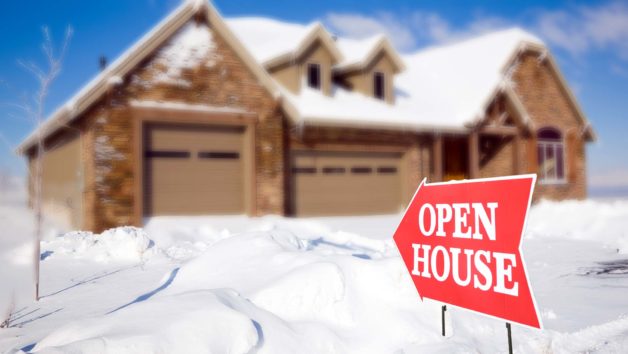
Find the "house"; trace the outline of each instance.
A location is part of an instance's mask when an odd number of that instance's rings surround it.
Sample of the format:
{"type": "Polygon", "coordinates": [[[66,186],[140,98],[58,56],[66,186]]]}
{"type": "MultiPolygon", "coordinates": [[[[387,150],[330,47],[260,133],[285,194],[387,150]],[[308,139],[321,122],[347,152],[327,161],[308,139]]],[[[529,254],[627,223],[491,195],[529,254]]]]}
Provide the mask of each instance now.
{"type": "Polygon", "coordinates": [[[98,231],[118,225],[141,225],[146,216],[161,215],[239,214],[257,215],[272,214],[303,216],[395,213],[403,209],[421,180],[436,181],[538,172],[537,198],[561,199],[586,197],[585,144],[596,137],[549,52],[540,40],[520,29],[499,31],[461,42],[401,55],[384,35],[363,40],[333,37],[319,22],[306,26],[256,18],[223,19],[210,2],[185,2],[86,85],[17,148],[28,158],[31,172],[38,158],[43,158],[43,211],[71,227],[98,231]],[[44,154],[37,154],[38,137],[44,137],[44,154]]]}

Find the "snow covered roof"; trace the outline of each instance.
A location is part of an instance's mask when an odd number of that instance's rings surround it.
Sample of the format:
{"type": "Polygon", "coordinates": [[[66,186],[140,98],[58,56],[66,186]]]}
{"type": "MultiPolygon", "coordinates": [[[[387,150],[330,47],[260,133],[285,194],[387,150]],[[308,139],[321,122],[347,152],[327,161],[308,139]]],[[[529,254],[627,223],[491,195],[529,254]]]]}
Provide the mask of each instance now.
{"type": "Polygon", "coordinates": [[[314,23],[306,26],[299,24],[294,24],[282,22],[268,18],[248,17],[226,19],[227,24],[252,54],[258,62],[263,63],[267,61],[296,50],[299,45],[315,27],[314,23]]]}
{"type": "MultiPolygon", "coordinates": [[[[204,11],[212,24],[212,28],[220,34],[232,47],[261,83],[274,97],[278,97],[280,90],[278,85],[262,67],[256,63],[255,59],[246,48],[231,31],[213,5],[208,0],[186,0],[129,48],[104,70],[97,75],[48,117],[45,121],[23,140],[17,148],[17,152],[22,154],[35,145],[40,138],[44,138],[52,134],[76,118],[99,99],[114,85],[122,81],[123,77],[156,49],[190,21],[200,11],[204,11]]],[[[193,31],[184,31],[185,33],[182,39],[194,41],[206,34],[193,31]]],[[[291,111],[290,107],[286,107],[286,111],[291,111]]]]}
{"type": "Polygon", "coordinates": [[[344,56],[344,60],[343,65],[349,64],[362,61],[378,43],[380,41],[386,38],[385,36],[380,34],[363,39],[343,38],[337,38],[337,44],[344,56]]]}
{"type": "MultiPolygon", "coordinates": [[[[395,78],[396,103],[392,105],[336,86],[331,96],[325,96],[316,91],[305,89],[297,95],[283,89],[284,95],[297,111],[300,120],[306,123],[320,123],[340,125],[364,124],[389,127],[421,129],[427,127],[464,130],[477,119],[483,117],[486,106],[498,90],[506,88],[509,78],[506,66],[523,45],[545,46],[541,40],[518,27],[487,34],[460,42],[418,50],[414,53],[399,56],[384,35],[378,35],[363,39],[336,38],[335,45],[342,55],[342,60],[334,66],[334,70],[341,72],[367,63],[381,50],[387,50],[402,71],[395,78]]],[[[306,25],[283,22],[266,18],[249,17],[245,18],[226,19],[227,23],[260,62],[266,63],[295,50],[319,23],[306,25]]]]}
{"type": "Polygon", "coordinates": [[[340,73],[356,69],[361,69],[372,63],[378,56],[382,52],[388,55],[396,69],[395,73],[405,70],[405,64],[397,51],[393,48],[392,44],[385,35],[380,34],[369,38],[363,39],[338,38],[336,42],[345,59],[334,67],[335,72],[340,73]]]}
{"type": "MultiPolygon", "coordinates": [[[[56,111],[47,121],[20,144],[17,151],[22,153],[34,145],[41,134],[47,136],[77,117],[105,93],[113,85],[122,82],[122,78],[142,60],[187,23],[198,10],[206,8],[211,25],[234,49],[269,92],[276,97],[283,96],[282,105],[292,122],[346,126],[366,126],[421,130],[428,129],[465,131],[484,114],[486,107],[495,94],[502,91],[517,99],[510,84],[508,65],[521,48],[527,45],[545,51],[543,42],[534,36],[518,28],[498,31],[461,42],[423,49],[400,57],[385,36],[377,36],[360,40],[332,37],[319,22],[308,25],[287,23],[271,19],[256,17],[223,19],[214,7],[205,0],[186,1],[162,21],[56,111]],[[400,72],[395,77],[395,103],[391,105],[370,97],[335,86],[331,96],[324,96],[319,92],[305,89],[298,95],[291,93],[269,75],[265,68],[297,58],[316,40],[323,41],[335,59],[334,71],[340,72],[367,64],[381,50],[387,51],[400,72]]],[[[183,40],[193,42],[208,37],[207,33],[187,29],[183,40]]],[[[572,100],[585,125],[586,119],[572,96],[572,100]]]]}
{"type": "Polygon", "coordinates": [[[274,65],[276,59],[288,56],[297,57],[314,39],[321,39],[325,41],[333,40],[333,43],[327,43],[329,48],[338,61],[336,68],[341,68],[369,61],[376,52],[382,49],[388,50],[396,65],[403,69],[403,64],[385,35],[381,34],[362,39],[357,39],[332,37],[318,21],[306,25],[295,23],[290,23],[268,18],[258,17],[243,17],[226,19],[226,23],[258,61],[262,65],[269,66],[274,65]]]}
{"type": "Polygon", "coordinates": [[[543,46],[543,42],[534,36],[518,28],[513,28],[487,34],[458,43],[433,47],[402,56],[408,69],[395,77],[397,105],[413,112],[419,119],[429,121],[435,124],[456,125],[460,126],[472,123],[475,119],[483,117],[486,106],[496,91],[510,86],[510,73],[506,67],[517,52],[526,45],[534,45],[543,46]]]}
{"type": "MultiPolygon", "coordinates": [[[[483,117],[486,107],[497,91],[510,87],[507,65],[522,46],[527,45],[543,46],[543,42],[529,33],[517,28],[513,28],[488,34],[461,42],[433,47],[402,56],[406,70],[395,76],[395,89],[396,101],[393,105],[335,86],[331,96],[326,96],[317,91],[305,88],[298,96],[284,90],[284,94],[298,111],[301,119],[306,123],[332,125],[364,125],[380,127],[393,127],[403,129],[434,129],[463,131],[476,120],[483,117]]],[[[372,48],[382,37],[375,37],[363,40],[338,39],[339,46],[346,60],[339,65],[348,65],[370,52],[372,48]]]]}
{"type": "Polygon", "coordinates": [[[335,44],[333,38],[319,22],[314,22],[308,25],[287,23],[267,18],[249,17],[226,19],[227,24],[240,40],[248,49],[260,64],[270,67],[301,56],[310,46],[314,41],[319,40],[323,42],[329,50],[332,56],[338,61],[342,61],[342,55],[335,44]]]}
{"type": "Polygon", "coordinates": [[[335,85],[331,96],[324,95],[319,91],[304,87],[298,95],[292,93],[287,90],[284,91],[284,96],[298,111],[301,123],[307,125],[344,126],[357,126],[367,128],[392,128],[406,130],[425,130],[432,129],[460,131],[462,127],[443,124],[438,124],[420,119],[415,113],[398,106],[388,104],[382,101],[367,97],[360,93],[352,92],[335,85]]]}

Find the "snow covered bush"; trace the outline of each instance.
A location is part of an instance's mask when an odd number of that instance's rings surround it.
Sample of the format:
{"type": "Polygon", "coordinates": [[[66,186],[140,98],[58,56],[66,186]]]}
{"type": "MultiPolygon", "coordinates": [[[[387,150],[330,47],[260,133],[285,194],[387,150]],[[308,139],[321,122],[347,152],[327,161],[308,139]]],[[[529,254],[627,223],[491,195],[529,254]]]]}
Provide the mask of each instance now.
{"type": "Polygon", "coordinates": [[[69,256],[78,259],[89,259],[100,262],[119,261],[139,262],[144,260],[150,253],[156,252],[153,247],[154,243],[142,229],[129,226],[110,229],[100,234],[94,234],[90,232],[72,232],[65,234],[50,241],[46,241],[42,242],[42,258],[64,256],[69,256]]]}

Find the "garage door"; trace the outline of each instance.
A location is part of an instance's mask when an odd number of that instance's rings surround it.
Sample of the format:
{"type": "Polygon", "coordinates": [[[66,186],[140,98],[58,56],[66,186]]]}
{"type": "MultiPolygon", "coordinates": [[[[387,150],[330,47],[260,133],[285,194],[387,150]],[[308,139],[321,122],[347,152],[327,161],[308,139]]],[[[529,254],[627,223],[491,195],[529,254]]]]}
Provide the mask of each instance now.
{"type": "Polygon", "coordinates": [[[388,153],[316,152],[294,152],[292,169],[293,207],[297,216],[336,215],[360,215],[394,213],[398,212],[402,209],[401,162],[400,154],[388,153]]]}
{"type": "Polygon", "coordinates": [[[145,154],[145,186],[144,215],[192,215],[215,214],[235,214],[244,213],[244,162],[243,155],[244,127],[205,126],[195,125],[173,125],[155,124],[145,126],[144,138],[145,154]]]}

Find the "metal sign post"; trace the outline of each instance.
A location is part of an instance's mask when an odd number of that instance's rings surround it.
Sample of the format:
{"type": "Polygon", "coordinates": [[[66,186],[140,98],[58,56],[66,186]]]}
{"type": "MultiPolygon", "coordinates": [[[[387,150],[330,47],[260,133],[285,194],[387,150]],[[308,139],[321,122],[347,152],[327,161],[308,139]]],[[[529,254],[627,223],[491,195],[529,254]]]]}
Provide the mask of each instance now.
{"type": "Polygon", "coordinates": [[[506,324],[508,338],[508,342],[509,354],[511,354],[513,353],[512,342],[511,329],[511,325],[508,321],[506,324]]]}
{"type": "Polygon", "coordinates": [[[443,305],[442,308],[442,336],[444,337],[446,335],[445,324],[445,313],[447,310],[447,309],[446,305],[443,305]]]}

